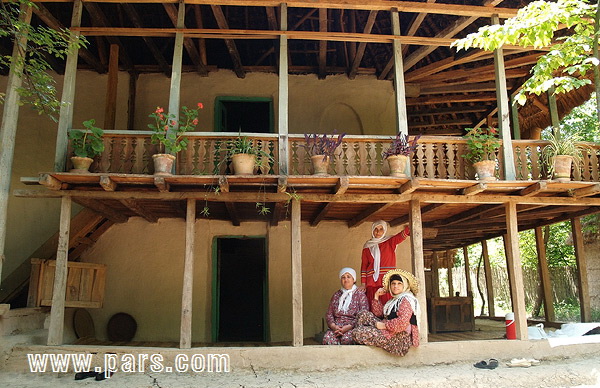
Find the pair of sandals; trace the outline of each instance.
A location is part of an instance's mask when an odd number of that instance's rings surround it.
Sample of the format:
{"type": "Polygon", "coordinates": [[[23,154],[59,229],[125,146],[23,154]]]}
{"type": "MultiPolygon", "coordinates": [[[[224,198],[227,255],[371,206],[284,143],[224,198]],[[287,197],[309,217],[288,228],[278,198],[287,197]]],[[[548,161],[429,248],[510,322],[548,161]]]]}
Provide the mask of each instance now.
{"type": "MultiPolygon", "coordinates": [[[[538,365],[540,364],[540,361],[535,359],[524,359],[526,358],[518,359],[514,358],[506,366],[513,367],[528,367],[538,365]]],[[[497,368],[499,364],[497,359],[493,359],[479,361],[473,366],[480,369],[493,369],[497,368]]]]}
{"type": "Polygon", "coordinates": [[[474,367],[481,369],[494,369],[498,367],[499,363],[497,359],[492,359],[480,361],[474,364],[474,367]]]}
{"type": "Polygon", "coordinates": [[[94,377],[96,381],[106,380],[104,379],[111,377],[114,373],[110,371],[102,372],[89,371],[87,372],[79,372],[75,374],[75,380],[81,380],[94,377]]]}

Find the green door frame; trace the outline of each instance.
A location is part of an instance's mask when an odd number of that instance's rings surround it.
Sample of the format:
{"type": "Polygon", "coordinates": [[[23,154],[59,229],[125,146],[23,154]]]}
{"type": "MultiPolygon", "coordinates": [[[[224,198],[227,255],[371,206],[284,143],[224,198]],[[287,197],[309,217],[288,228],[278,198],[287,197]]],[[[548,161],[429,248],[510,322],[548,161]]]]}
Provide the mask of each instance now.
{"type": "Polygon", "coordinates": [[[250,97],[228,96],[219,96],[215,98],[214,111],[214,132],[225,132],[223,129],[223,113],[226,109],[223,102],[233,101],[232,102],[269,102],[269,133],[274,133],[274,116],[273,99],[269,97],[250,97]]]}
{"type": "Polygon", "coordinates": [[[265,276],[263,282],[263,303],[264,307],[263,312],[263,338],[266,343],[269,337],[269,331],[270,327],[269,323],[268,284],[268,266],[269,262],[267,237],[263,235],[254,236],[240,235],[226,235],[222,236],[217,236],[213,237],[212,246],[212,315],[211,340],[213,343],[218,341],[219,315],[219,302],[220,298],[218,272],[218,260],[217,239],[264,239],[265,265],[265,276]]]}

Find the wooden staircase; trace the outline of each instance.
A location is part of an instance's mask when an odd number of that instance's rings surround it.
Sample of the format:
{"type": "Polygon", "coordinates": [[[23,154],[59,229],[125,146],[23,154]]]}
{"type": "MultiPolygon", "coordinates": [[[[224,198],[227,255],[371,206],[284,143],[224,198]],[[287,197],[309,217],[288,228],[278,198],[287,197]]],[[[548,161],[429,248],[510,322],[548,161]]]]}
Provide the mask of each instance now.
{"type": "MultiPolygon", "coordinates": [[[[81,255],[95,243],[103,233],[107,231],[114,223],[114,222],[95,212],[89,209],[85,208],[71,219],[69,238],[69,253],[68,257],[69,261],[79,261],[81,255]]],[[[9,275],[2,283],[2,287],[0,290],[0,303],[8,303],[23,292],[28,287],[31,269],[31,258],[48,259],[55,259],[58,241],[58,231],[43,244],[26,260],[9,275]]]]}

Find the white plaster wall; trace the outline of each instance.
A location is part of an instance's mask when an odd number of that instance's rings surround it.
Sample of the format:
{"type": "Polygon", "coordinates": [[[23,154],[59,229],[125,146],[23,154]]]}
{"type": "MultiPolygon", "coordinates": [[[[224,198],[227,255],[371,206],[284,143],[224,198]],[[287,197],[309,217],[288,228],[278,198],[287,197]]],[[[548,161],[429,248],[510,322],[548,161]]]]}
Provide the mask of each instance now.
{"type": "MultiPolygon", "coordinates": [[[[100,238],[94,247],[85,254],[83,261],[107,264],[105,303],[102,309],[89,309],[94,321],[98,338],[105,339],[107,323],[112,314],[125,311],[136,319],[138,326],[135,341],[179,341],[185,225],[182,219],[161,219],[156,225],[139,218],[131,218],[127,223],[115,225],[100,238]]],[[[268,238],[268,276],[270,341],[291,341],[292,335],[290,222],[284,222],[276,227],[269,227],[267,223],[259,222],[244,223],[234,228],[229,222],[199,219],[196,224],[193,306],[193,342],[203,342],[211,340],[212,280],[212,243],[215,236],[237,235],[264,236],[268,238]]],[[[338,270],[350,265],[360,272],[360,256],[363,244],[370,236],[370,224],[350,229],[343,223],[326,222],[312,228],[307,222],[302,224],[303,295],[305,337],[312,336],[320,331],[330,297],[339,287],[338,270]]],[[[398,266],[410,269],[409,239],[397,248],[398,266]]],[[[239,290],[243,293],[243,283],[239,290]]],[[[395,227],[392,232],[401,230],[395,227]]]]}

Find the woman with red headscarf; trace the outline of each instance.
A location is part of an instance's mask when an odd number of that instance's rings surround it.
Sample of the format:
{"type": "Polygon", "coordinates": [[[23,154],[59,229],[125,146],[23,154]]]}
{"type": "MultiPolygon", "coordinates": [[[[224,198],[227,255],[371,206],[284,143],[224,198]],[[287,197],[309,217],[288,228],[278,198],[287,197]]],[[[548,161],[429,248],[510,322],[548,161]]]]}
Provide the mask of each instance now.
{"type": "MultiPolygon", "coordinates": [[[[393,236],[386,236],[388,228],[387,221],[379,220],[372,223],[372,238],[365,243],[362,250],[361,281],[363,286],[365,286],[367,298],[370,304],[371,304],[378,289],[382,287],[382,278],[384,274],[393,269],[397,268],[395,250],[397,245],[406,239],[410,234],[410,229],[406,225],[401,232],[393,236]]],[[[381,295],[381,303],[385,303],[390,298],[389,294],[381,295]]]]}

